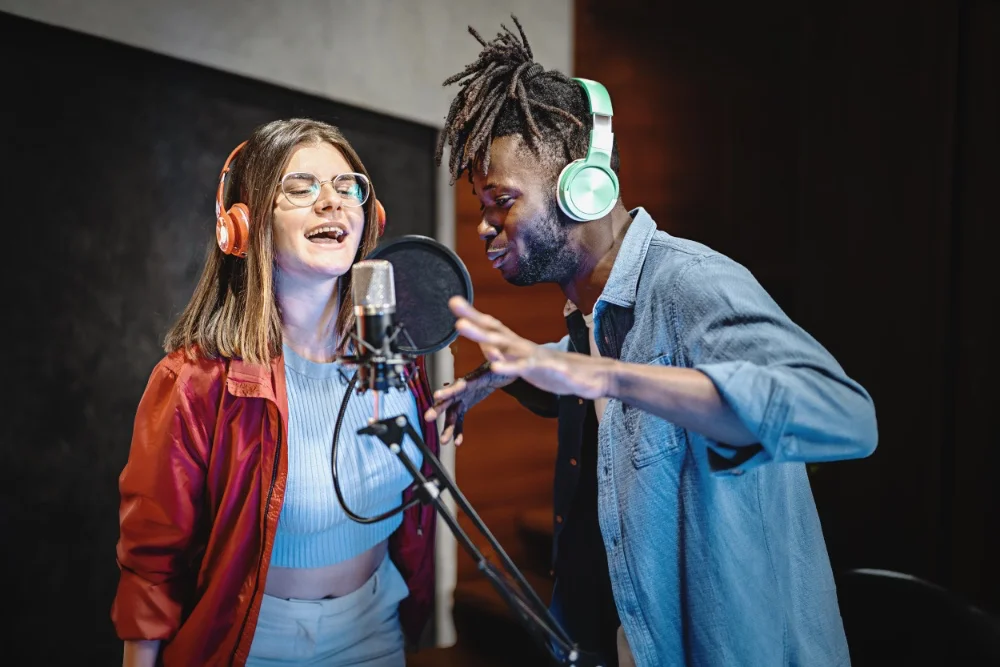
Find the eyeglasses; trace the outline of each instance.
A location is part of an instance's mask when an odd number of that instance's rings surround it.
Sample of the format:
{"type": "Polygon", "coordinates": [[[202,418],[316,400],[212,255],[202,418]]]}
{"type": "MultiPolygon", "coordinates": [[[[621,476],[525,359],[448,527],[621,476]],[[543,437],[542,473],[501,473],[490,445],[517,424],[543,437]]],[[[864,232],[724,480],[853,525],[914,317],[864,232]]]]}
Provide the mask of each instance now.
{"type": "Polygon", "coordinates": [[[370,192],[369,180],[361,173],[346,173],[340,174],[329,180],[321,181],[314,175],[310,173],[295,172],[287,174],[280,181],[281,191],[292,204],[299,207],[305,207],[313,205],[317,200],[323,185],[330,182],[345,206],[354,207],[362,206],[367,200],[370,192]]]}

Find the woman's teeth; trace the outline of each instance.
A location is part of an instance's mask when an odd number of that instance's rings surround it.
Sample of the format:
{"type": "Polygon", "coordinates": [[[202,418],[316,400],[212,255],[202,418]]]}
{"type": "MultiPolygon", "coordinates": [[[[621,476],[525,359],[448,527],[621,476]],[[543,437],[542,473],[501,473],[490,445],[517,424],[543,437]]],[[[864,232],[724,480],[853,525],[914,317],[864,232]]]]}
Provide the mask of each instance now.
{"type": "Polygon", "coordinates": [[[315,241],[316,240],[332,240],[338,242],[342,240],[346,236],[346,232],[342,228],[333,226],[323,226],[312,231],[307,235],[307,239],[315,241]]]}

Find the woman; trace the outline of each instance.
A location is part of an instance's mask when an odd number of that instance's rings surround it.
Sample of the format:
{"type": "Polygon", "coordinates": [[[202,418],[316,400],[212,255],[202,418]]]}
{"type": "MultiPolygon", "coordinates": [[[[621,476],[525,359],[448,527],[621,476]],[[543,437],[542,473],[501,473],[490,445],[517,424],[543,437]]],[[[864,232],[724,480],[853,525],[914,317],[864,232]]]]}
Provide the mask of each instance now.
{"type": "MultiPolygon", "coordinates": [[[[338,502],[331,479],[331,445],[337,413],[348,389],[349,372],[337,362],[352,329],[351,266],[373,250],[381,233],[379,208],[361,160],[338,129],[316,121],[296,119],[265,124],[231,155],[221,174],[217,199],[217,248],[211,251],[191,301],[165,339],[166,357],[155,367],[138,408],[129,459],[121,475],[120,539],[117,550],[121,577],[111,616],[125,645],[124,665],[273,665],[298,664],[395,666],[405,664],[403,635],[416,642],[433,606],[434,508],[420,504],[374,524],[350,521],[338,502]]],[[[373,415],[373,392],[350,397],[337,448],[337,476],[348,508],[371,518],[409,501],[412,477],[380,440],[355,434],[373,415]]],[[[422,362],[404,391],[380,395],[382,415],[407,414],[415,427],[431,402],[422,362]]],[[[426,444],[437,453],[437,433],[428,428],[426,444]]],[[[420,465],[419,449],[407,442],[406,453],[420,465]]]]}

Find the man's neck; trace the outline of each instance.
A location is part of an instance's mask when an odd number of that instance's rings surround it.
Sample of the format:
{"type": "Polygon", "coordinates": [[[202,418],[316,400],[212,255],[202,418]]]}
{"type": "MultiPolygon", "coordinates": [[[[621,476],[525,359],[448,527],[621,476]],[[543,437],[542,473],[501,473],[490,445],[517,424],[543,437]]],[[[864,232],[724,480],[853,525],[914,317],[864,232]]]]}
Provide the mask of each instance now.
{"type": "Polygon", "coordinates": [[[581,237],[579,250],[581,257],[578,271],[571,280],[560,286],[565,296],[585,315],[591,314],[607,283],[625,235],[632,221],[630,214],[620,200],[613,210],[604,218],[589,224],[581,237]]]}

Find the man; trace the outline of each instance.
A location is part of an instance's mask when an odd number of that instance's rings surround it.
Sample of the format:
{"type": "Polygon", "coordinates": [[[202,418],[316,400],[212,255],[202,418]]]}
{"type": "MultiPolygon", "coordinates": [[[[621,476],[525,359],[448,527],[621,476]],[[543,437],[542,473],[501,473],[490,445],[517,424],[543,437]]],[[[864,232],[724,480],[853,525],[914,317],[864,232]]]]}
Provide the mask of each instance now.
{"type": "Polygon", "coordinates": [[[877,432],[872,399],[816,340],[792,322],[744,267],[705,246],[661,232],[644,208],[628,210],[617,195],[617,154],[610,131],[610,104],[598,83],[575,81],[537,65],[517,19],[518,35],[507,29],[488,43],[470,29],[484,47],[478,59],[446,83],[461,82],[439,144],[438,160],[448,143],[453,181],[467,171],[484,210],[479,230],[488,258],[511,285],[556,282],[566,295],[568,336],[556,345],[538,346],[457,298],[452,305],[460,334],[479,343],[489,364],[438,393],[429,420],[446,410],[445,440],[459,440],[464,411],[502,385],[539,413],[558,413],[560,437],[556,476],[553,611],[576,641],[614,664],[618,654],[642,667],[673,665],[846,665],[850,662],[832,574],[804,463],[866,457],[876,448],[877,432]],[[569,182],[562,168],[581,158],[574,170],[592,170],[584,184],[569,182]]]}

